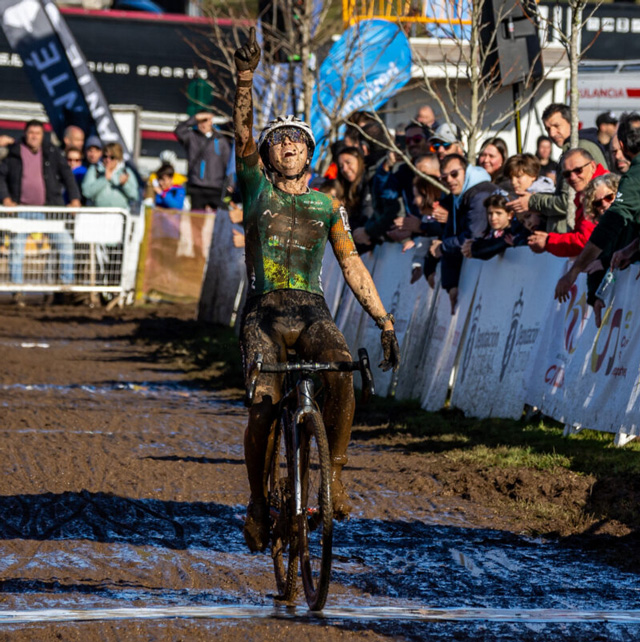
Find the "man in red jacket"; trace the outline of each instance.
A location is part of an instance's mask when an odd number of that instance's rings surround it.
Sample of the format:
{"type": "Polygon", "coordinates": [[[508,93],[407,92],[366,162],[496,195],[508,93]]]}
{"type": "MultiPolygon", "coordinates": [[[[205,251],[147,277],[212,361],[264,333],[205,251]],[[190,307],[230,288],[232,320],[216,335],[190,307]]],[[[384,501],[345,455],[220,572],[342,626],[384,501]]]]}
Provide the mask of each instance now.
{"type": "Polygon", "coordinates": [[[585,219],[582,201],[583,193],[592,178],[608,173],[607,169],[595,161],[589,152],[581,148],[573,148],[564,154],[562,164],[562,175],[567,182],[576,192],[575,200],[576,208],[575,225],[573,231],[564,233],[534,231],[527,241],[532,251],[539,253],[546,251],[558,257],[574,257],[580,254],[596,225],[596,221],[585,219]]]}

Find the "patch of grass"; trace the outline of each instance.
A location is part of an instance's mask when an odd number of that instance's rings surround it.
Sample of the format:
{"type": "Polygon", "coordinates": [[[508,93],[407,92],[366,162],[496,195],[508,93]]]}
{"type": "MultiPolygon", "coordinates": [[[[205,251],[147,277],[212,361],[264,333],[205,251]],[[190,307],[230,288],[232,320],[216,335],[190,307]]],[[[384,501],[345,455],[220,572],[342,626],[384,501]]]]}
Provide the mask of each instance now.
{"type": "Polygon", "coordinates": [[[581,474],[592,474],[597,477],[640,475],[640,442],[635,441],[622,448],[614,447],[612,434],[586,430],[566,438],[561,424],[548,419],[529,422],[506,419],[488,419],[480,420],[466,417],[457,410],[446,409],[435,413],[422,410],[417,402],[376,398],[369,406],[358,407],[356,418],[356,424],[377,426],[378,433],[384,432],[388,439],[401,435],[398,445],[416,452],[444,451],[469,463],[474,459],[481,465],[500,467],[524,466],[544,471],[559,466],[581,474]]]}
{"type": "Polygon", "coordinates": [[[518,467],[525,467],[540,470],[551,470],[557,467],[571,468],[571,458],[555,453],[536,453],[529,447],[514,447],[500,446],[492,448],[485,445],[478,445],[470,450],[457,449],[447,454],[447,459],[469,464],[474,464],[484,467],[497,467],[501,468],[518,467]]]}

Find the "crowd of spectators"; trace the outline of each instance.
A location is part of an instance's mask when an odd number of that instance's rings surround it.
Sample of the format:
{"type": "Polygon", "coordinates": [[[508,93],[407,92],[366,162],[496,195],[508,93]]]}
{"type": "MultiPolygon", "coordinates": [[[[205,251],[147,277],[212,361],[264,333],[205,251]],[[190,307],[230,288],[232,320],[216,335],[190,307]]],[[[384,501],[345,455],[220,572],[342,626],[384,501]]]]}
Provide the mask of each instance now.
{"type": "MultiPolygon", "coordinates": [[[[640,171],[635,160],[640,152],[640,115],[624,114],[619,121],[611,112],[599,115],[595,127],[578,131],[578,147],[570,149],[571,128],[569,107],[551,103],[541,115],[547,135],[537,138],[535,153],[510,154],[506,142],[498,136],[482,141],[475,162],[470,162],[460,133],[428,105],[420,106],[411,122],[390,132],[375,114],[358,111],[349,118],[344,137],[332,145],[329,169],[321,176],[309,175],[311,187],[330,194],[344,203],[358,251],[363,254],[384,242],[401,243],[404,251],[415,247],[411,282],[423,277],[434,287],[436,268],[440,265],[441,286],[448,292],[454,312],[463,258],[488,260],[514,246],[528,246],[531,251],[576,259],[570,270],[558,283],[556,297],[563,300],[580,271],[588,272],[589,298],[599,324],[603,303],[596,296],[598,285],[609,267],[618,269],[639,258],[637,213],[640,209],[640,171]],[[554,160],[554,146],[560,155],[554,160]]],[[[51,144],[40,121],[29,121],[20,142],[4,137],[0,143],[7,150],[0,166],[0,197],[4,205],[127,207],[141,198],[139,177],[124,160],[122,146],[91,136],[86,140],[80,127],[67,127],[61,148],[51,144]]],[[[175,172],[176,154],[168,151],[160,156],[160,166],[149,178],[146,195],[158,207],[182,210],[188,192],[192,209],[215,210],[233,193],[227,173],[231,150],[225,136],[214,127],[211,113],[204,111],[177,125],[175,133],[187,153],[187,177],[175,172]]],[[[68,232],[61,232],[53,239],[59,247],[61,280],[64,284],[73,278],[73,245],[68,232]]],[[[23,282],[22,267],[26,234],[12,235],[10,279],[17,284],[23,282]]],[[[239,211],[232,198],[229,210],[239,211]]],[[[243,245],[239,232],[233,243],[243,245]]],[[[40,217],[45,215],[30,213],[23,216],[40,217]]]]}
{"type": "Polygon", "coordinates": [[[487,260],[515,246],[528,246],[532,252],[576,259],[568,274],[559,281],[555,295],[562,300],[581,271],[588,272],[589,304],[594,306],[598,325],[604,303],[595,297],[599,285],[608,267],[621,268],[640,258],[637,213],[640,209],[640,170],[636,170],[635,156],[640,152],[640,115],[624,114],[620,120],[608,112],[597,117],[597,127],[579,130],[577,147],[570,148],[571,128],[569,108],[563,104],[550,104],[541,115],[547,135],[538,137],[534,153],[510,154],[504,139],[494,136],[482,142],[474,163],[470,161],[464,149],[463,136],[444,120],[439,123],[431,106],[422,106],[408,125],[398,128],[393,138],[374,114],[363,112],[353,115],[344,140],[332,145],[337,181],[329,175],[314,179],[312,187],[333,193],[344,202],[359,252],[364,253],[385,242],[402,243],[405,250],[418,244],[410,280],[424,276],[433,287],[436,267],[440,264],[441,286],[448,292],[454,312],[463,258],[487,260]],[[554,146],[559,154],[554,161],[554,146]]]}

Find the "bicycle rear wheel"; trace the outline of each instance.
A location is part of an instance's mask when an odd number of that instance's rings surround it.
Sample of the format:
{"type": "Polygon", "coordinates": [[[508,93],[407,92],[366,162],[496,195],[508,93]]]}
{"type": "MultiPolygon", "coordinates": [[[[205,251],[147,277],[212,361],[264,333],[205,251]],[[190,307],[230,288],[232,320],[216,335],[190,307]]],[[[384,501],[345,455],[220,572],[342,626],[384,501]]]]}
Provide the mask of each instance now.
{"type": "Polygon", "coordinates": [[[269,474],[269,502],[271,533],[271,550],[278,594],[278,598],[285,601],[291,601],[295,598],[298,566],[298,544],[294,505],[291,490],[293,486],[291,478],[292,470],[287,466],[287,462],[292,460],[287,458],[288,439],[287,435],[291,434],[286,423],[290,421],[289,413],[285,410],[281,420],[275,428],[274,447],[269,474]]]}
{"type": "Polygon", "coordinates": [[[319,411],[308,415],[305,424],[301,429],[300,459],[302,488],[302,513],[298,517],[300,561],[304,591],[309,608],[313,611],[320,611],[325,605],[329,588],[332,558],[333,514],[330,489],[330,461],[328,443],[325,428],[319,411]]]}

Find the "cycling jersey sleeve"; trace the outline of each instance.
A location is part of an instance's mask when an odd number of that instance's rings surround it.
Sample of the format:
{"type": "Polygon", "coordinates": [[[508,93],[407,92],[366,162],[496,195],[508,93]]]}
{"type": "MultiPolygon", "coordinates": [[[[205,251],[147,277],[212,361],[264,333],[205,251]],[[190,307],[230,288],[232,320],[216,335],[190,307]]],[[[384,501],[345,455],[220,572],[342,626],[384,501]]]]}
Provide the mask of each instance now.
{"type": "Polygon", "coordinates": [[[343,205],[336,199],[332,199],[333,203],[333,209],[330,222],[329,239],[336,257],[339,261],[353,255],[357,256],[358,254],[354,243],[349,225],[347,212],[343,205]]]}
{"type": "Polygon", "coordinates": [[[259,155],[257,151],[245,157],[236,157],[236,168],[238,184],[242,197],[243,203],[248,203],[258,192],[260,184],[264,178],[259,163],[259,155]]]}

